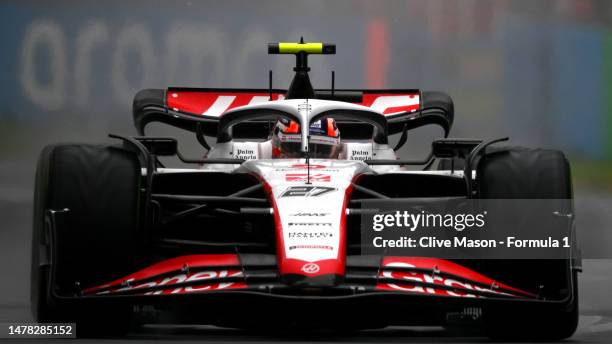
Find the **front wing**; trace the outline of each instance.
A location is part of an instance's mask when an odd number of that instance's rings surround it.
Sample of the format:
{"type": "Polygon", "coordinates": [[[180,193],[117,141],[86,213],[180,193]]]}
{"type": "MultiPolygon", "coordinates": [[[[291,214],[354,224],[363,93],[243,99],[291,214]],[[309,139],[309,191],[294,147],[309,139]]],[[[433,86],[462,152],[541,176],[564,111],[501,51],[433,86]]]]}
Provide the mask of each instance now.
{"type": "Polygon", "coordinates": [[[273,255],[253,254],[202,254],[182,256],[162,261],[120,279],[85,289],[81,292],[84,297],[98,295],[166,295],[204,293],[221,290],[243,290],[255,291],[267,294],[316,295],[339,295],[366,294],[386,292],[399,292],[418,295],[431,295],[455,298],[484,298],[537,299],[537,295],[494,280],[470,269],[445,259],[414,257],[395,257],[351,256],[347,257],[346,275],[341,283],[333,287],[317,288],[301,288],[297,286],[289,286],[279,283],[276,271],[276,261],[273,255]]]}

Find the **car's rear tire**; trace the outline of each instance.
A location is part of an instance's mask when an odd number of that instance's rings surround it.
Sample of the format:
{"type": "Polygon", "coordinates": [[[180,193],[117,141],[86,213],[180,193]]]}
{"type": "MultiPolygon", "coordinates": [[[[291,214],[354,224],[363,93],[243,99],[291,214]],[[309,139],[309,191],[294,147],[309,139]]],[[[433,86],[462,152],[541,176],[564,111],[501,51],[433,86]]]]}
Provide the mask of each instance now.
{"type": "MultiPolygon", "coordinates": [[[[577,273],[571,266],[571,260],[507,260],[487,263],[495,264],[503,271],[515,271],[515,275],[528,271],[534,276],[538,274],[548,274],[547,280],[549,284],[567,291],[566,302],[556,307],[524,307],[490,306],[484,310],[485,329],[488,336],[494,339],[513,340],[557,340],[570,337],[576,330],[578,322],[578,304],[577,273]]],[[[478,165],[477,174],[477,189],[480,198],[497,199],[572,199],[571,177],[569,164],[563,153],[554,150],[534,149],[512,147],[510,148],[489,149],[478,165]]]]}
{"type": "Polygon", "coordinates": [[[124,304],[96,303],[67,302],[61,298],[78,295],[79,286],[85,288],[100,284],[133,272],[136,263],[133,258],[138,252],[138,204],[140,176],[140,167],[136,154],[118,147],[111,146],[64,144],[45,147],[39,158],[36,175],[32,244],[31,289],[31,308],[34,319],[39,322],[70,322],[77,323],[77,336],[112,336],[124,334],[130,326],[132,307],[124,304]],[[52,233],[46,219],[48,210],[69,210],[60,215],[62,220],[52,233]],[[50,249],[49,244],[51,236],[55,237],[57,255],[53,263],[55,272],[51,283],[50,249]]]}

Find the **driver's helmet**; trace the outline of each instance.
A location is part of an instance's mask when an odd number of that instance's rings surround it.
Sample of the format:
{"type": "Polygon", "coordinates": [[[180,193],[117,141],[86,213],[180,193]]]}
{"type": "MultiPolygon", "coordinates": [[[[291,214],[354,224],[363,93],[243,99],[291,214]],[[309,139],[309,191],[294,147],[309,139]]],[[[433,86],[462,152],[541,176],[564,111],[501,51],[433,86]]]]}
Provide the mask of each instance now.
{"type": "MultiPolygon", "coordinates": [[[[310,124],[309,133],[310,137],[309,142],[309,157],[316,158],[337,159],[341,150],[340,134],[334,118],[323,118],[310,124]]],[[[299,124],[295,121],[284,118],[280,118],[275,125],[271,135],[272,153],[272,158],[298,158],[302,157],[301,150],[301,137],[299,124]]]]}

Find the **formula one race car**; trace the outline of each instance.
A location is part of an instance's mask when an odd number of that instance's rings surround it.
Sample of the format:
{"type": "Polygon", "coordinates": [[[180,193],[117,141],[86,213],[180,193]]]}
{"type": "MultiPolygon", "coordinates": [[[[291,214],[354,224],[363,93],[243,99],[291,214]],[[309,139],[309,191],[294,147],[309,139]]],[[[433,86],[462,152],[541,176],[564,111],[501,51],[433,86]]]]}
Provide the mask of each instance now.
{"type": "MultiPolygon", "coordinates": [[[[573,251],[562,259],[445,259],[410,255],[362,254],[360,205],[367,201],[402,199],[572,199],[569,163],[560,151],[491,145],[501,140],[448,139],[454,116],[453,102],[447,94],[413,89],[389,90],[355,90],[312,88],[307,60],[310,54],[335,54],[335,45],[302,42],[269,44],[269,53],[296,55],[295,76],[288,90],[273,89],[270,75],[270,89],[211,89],[177,88],[142,90],[134,98],[133,113],[139,137],[110,136],[118,140],[115,145],[61,144],[44,148],[37,167],[32,252],[32,309],[37,322],[76,322],[78,335],[122,335],[136,322],[197,323],[239,328],[284,327],[363,329],[400,325],[480,326],[493,338],[559,339],[569,337],[576,330],[578,313],[577,275],[581,261],[573,251]],[[407,141],[407,131],[430,124],[442,127],[445,137],[433,142],[431,154],[421,160],[400,160],[396,153],[407,141]],[[204,158],[189,158],[180,153],[175,138],[144,136],[146,125],[157,121],[193,132],[203,151],[204,158]],[[161,162],[179,158],[181,168],[166,167],[161,162]]],[[[561,230],[573,233],[573,221],[568,220],[561,230]]],[[[573,208],[562,211],[571,220],[573,208]]]]}

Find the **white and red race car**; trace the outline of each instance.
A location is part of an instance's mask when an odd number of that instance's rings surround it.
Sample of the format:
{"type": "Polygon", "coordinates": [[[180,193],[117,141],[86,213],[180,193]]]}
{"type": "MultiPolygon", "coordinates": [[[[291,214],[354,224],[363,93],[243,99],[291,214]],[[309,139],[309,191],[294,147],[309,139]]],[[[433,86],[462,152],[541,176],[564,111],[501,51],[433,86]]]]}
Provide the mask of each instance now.
{"type": "Polygon", "coordinates": [[[307,55],[335,53],[335,45],[303,42],[270,44],[269,52],[296,55],[295,77],[289,89],[205,89],[177,88],[143,90],[135,96],[133,112],[139,137],[114,136],[123,142],[115,146],[67,144],[49,146],[42,152],[37,171],[32,258],[32,308],[38,322],[75,321],[80,334],[118,334],[128,329],[138,314],[148,313],[147,321],[170,318],[155,315],[166,312],[174,314],[173,321],[237,327],[310,326],[332,328],[375,328],[401,324],[482,325],[491,337],[564,338],[573,334],[577,324],[577,274],[580,262],[571,253],[563,259],[456,260],[412,255],[407,248],[405,255],[363,254],[360,227],[361,203],[371,200],[443,198],[498,199],[572,199],[569,165],[561,152],[513,147],[486,149],[494,141],[447,139],[455,115],[451,98],[442,93],[416,90],[345,90],[312,88],[308,75],[307,55]],[[444,138],[432,142],[432,154],[419,161],[400,160],[396,153],[407,141],[408,131],[431,123],[444,129],[444,138]],[[175,138],[144,136],[145,127],[151,122],[161,122],[193,132],[206,153],[202,159],[188,159],[180,153],[175,138]],[[323,122],[334,154],[319,155],[312,127],[320,129],[323,122]],[[180,168],[168,168],[160,161],[174,156],[183,161],[180,168]],[[293,130],[278,143],[274,140],[288,128],[293,130]],[[399,139],[391,146],[388,139],[397,133],[399,139]]]}

